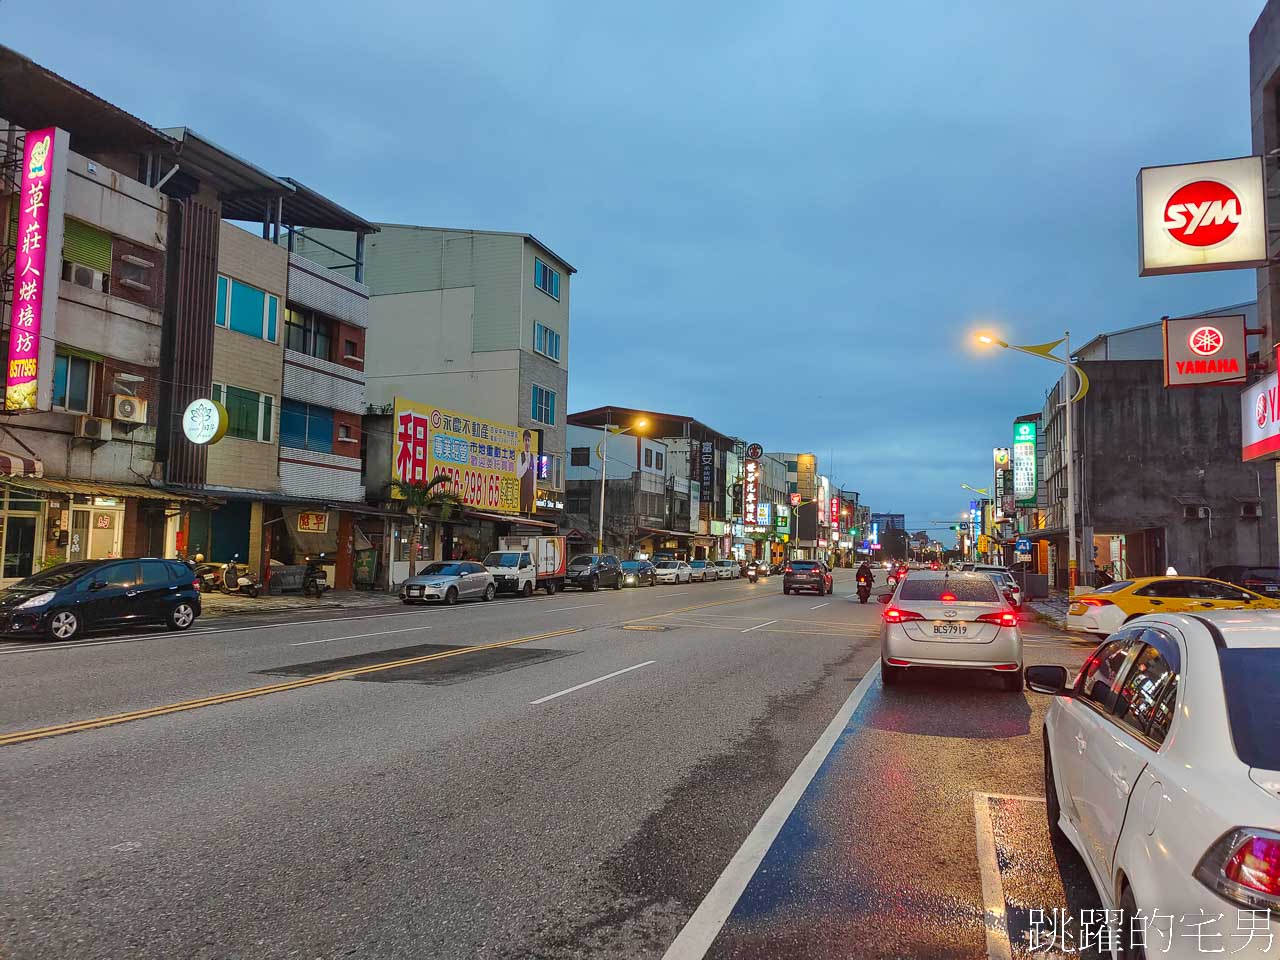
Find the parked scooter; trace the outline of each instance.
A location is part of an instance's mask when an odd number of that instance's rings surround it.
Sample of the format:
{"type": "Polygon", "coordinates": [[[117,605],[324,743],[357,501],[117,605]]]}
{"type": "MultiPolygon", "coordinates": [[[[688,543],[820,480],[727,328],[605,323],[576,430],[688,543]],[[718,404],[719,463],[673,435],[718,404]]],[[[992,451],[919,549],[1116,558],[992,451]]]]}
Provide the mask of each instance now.
{"type": "Polygon", "coordinates": [[[259,596],[261,589],[261,584],[248,569],[241,570],[237,563],[239,554],[234,554],[232,560],[225,564],[222,569],[220,590],[225,594],[240,593],[255,598],[259,596]]]}
{"type": "Polygon", "coordinates": [[[325,554],[321,553],[317,556],[308,556],[306,562],[306,571],[304,575],[303,590],[304,595],[319,599],[328,588],[327,573],[323,566],[325,554]]]}

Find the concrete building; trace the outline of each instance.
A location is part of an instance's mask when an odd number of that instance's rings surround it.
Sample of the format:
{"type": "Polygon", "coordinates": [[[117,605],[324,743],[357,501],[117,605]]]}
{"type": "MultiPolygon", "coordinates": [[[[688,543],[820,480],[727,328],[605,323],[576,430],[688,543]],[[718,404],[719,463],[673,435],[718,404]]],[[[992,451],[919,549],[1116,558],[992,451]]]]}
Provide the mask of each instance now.
{"type": "Polygon", "coordinates": [[[769,452],[767,456],[783,463],[786,471],[786,490],[789,501],[793,494],[799,496],[799,505],[791,508],[792,518],[788,555],[800,559],[813,559],[819,555],[819,550],[828,549],[824,543],[820,548],[819,539],[826,540],[820,531],[829,523],[825,510],[820,509],[819,502],[826,503],[826,499],[817,470],[817,459],[813,453],[769,452]]]}

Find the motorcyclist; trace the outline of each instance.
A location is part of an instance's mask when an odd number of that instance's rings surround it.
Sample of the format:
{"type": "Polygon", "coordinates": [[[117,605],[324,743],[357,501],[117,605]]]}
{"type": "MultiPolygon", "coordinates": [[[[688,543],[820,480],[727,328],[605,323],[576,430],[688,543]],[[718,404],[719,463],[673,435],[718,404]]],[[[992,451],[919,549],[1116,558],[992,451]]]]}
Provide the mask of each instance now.
{"type": "Polygon", "coordinates": [[[856,574],[856,579],[859,584],[865,583],[871,585],[874,581],[874,574],[868,561],[864,560],[859,567],[856,574]]]}

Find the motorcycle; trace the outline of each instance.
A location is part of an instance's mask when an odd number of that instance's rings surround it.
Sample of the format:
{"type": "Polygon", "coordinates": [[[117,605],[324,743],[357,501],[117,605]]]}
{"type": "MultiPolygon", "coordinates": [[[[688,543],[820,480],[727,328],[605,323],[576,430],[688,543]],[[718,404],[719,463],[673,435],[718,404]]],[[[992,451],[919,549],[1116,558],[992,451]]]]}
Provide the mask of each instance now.
{"type": "Polygon", "coordinates": [[[321,553],[316,557],[308,556],[306,562],[306,570],[304,575],[303,594],[318,599],[328,589],[327,572],[322,565],[326,554],[321,553]]]}
{"type": "Polygon", "coordinates": [[[220,590],[225,594],[240,593],[253,598],[258,597],[261,591],[261,584],[249,570],[240,570],[237,564],[238,554],[233,556],[233,560],[225,564],[222,569],[220,590]]]}
{"type": "Polygon", "coordinates": [[[762,565],[751,565],[747,571],[747,577],[750,583],[754,583],[761,579],[767,579],[768,573],[767,568],[762,565]]]}
{"type": "Polygon", "coordinates": [[[870,580],[862,579],[858,581],[857,593],[860,603],[867,604],[871,591],[872,585],[870,580]]]}
{"type": "Polygon", "coordinates": [[[211,593],[222,589],[223,564],[202,562],[197,564],[194,568],[195,577],[198,583],[198,588],[201,593],[211,593]]]}

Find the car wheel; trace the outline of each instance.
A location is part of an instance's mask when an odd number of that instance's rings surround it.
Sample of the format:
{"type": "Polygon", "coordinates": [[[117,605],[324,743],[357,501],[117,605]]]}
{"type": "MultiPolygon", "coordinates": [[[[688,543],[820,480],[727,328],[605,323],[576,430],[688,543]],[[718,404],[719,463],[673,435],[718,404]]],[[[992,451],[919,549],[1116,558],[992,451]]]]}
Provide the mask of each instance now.
{"type": "Polygon", "coordinates": [[[1021,668],[1013,673],[1007,673],[1001,674],[1001,678],[1003,689],[1009,692],[1019,692],[1023,689],[1024,683],[1024,678],[1023,671],[1021,668]]]}
{"type": "Polygon", "coordinates": [[[493,600],[496,592],[495,584],[488,584],[485,589],[482,595],[483,601],[488,602],[493,600]]]}
{"type": "Polygon", "coordinates": [[[900,685],[904,677],[904,668],[890,665],[882,662],[881,669],[882,682],[885,687],[896,686],[900,685]]]}
{"type": "Polygon", "coordinates": [[[1119,948],[1116,955],[1123,960],[1145,960],[1146,956],[1145,946],[1143,942],[1134,943],[1135,940],[1140,941],[1145,940],[1145,929],[1140,932],[1132,919],[1138,916],[1137,904],[1131,888],[1126,884],[1120,898],[1120,923],[1119,948]]]}
{"type": "Polygon", "coordinates": [[[623,586],[622,577],[620,574],[616,578],[614,584],[614,590],[621,590],[623,586]]]}
{"type": "Polygon", "coordinates": [[[446,592],[443,602],[447,605],[455,605],[458,600],[458,593],[457,589],[453,587],[449,587],[446,592]]]}
{"type": "Polygon", "coordinates": [[[1052,758],[1046,729],[1042,734],[1044,763],[1044,786],[1046,801],[1046,809],[1049,833],[1052,841],[1059,845],[1067,842],[1067,838],[1060,825],[1061,811],[1052,762],[1052,758]]]}
{"type": "Polygon", "coordinates": [[[194,622],[197,617],[191,604],[184,601],[179,603],[170,611],[165,624],[170,631],[180,631],[188,629],[194,622]]]}
{"type": "Polygon", "coordinates": [[[526,598],[531,597],[534,592],[534,584],[530,581],[526,581],[521,592],[523,597],[526,598]]]}
{"type": "Polygon", "coordinates": [[[783,590],[784,595],[790,595],[791,591],[790,587],[784,585],[783,590]]]}
{"type": "Polygon", "coordinates": [[[54,613],[47,624],[46,631],[50,640],[65,641],[74,639],[80,632],[82,628],[81,622],[76,614],[69,610],[61,610],[54,613]]]}
{"type": "Polygon", "coordinates": [[[598,576],[593,575],[585,588],[589,592],[596,592],[599,588],[599,580],[598,576]]]}
{"type": "Polygon", "coordinates": [[[545,586],[545,591],[547,596],[554,595],[557,589],[555,581],[548,581],[545,586]]]}
{"type": "Polygon", "coordinates": [[[252,598],[257,598],[260,594],[260,588],[257,586],[252,586],[245,588],[245,593],[252,598]]]}

